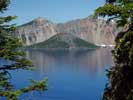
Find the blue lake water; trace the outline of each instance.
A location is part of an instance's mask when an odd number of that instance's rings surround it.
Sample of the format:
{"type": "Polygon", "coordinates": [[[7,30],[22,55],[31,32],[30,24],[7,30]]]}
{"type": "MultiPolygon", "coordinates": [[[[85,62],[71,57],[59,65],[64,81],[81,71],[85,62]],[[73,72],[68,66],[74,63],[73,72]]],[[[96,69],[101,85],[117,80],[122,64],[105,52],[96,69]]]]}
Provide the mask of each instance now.
{"type": "Polygon", "coordinates": [[[107,83],[106,72],[105,70],[109,68],[113,63],[110,51],[112,49],[104,48],[99,48],[101,49],[93,50],[81,50],[77,51],[59,50],[52,51],[40,50],[30,50],[26,51],[27,53],[27,57],[31,59],[36,67],[36,71],[26,71],[20,70],[11,72],[12,76],[12,78],[10,81],[14,84],[16,89],[29,85],[29,80],[26,79],[31,79],[40,80],[46,78],[44,77],[48,77],[48,90],[40,93],[36,92],[32,92],[19,96],[20,100],[101,100],[105,85],[107,83]]]}

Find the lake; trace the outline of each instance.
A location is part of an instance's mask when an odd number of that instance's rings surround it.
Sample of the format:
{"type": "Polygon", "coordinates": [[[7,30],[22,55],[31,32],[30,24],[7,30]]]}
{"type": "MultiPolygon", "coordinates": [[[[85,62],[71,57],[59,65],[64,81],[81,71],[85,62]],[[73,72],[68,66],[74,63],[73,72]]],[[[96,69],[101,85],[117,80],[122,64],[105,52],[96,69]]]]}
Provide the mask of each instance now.
{"type": "Polygon", "coordinates": [[[36,71],[26,71],[20,70],[11,72],[12,76],[11,82],[14,84],[16,89],[21,88],[27,85],[29,85],[29,80],[27,79],[32,79],[39,80],[43,79],[48,76],[48,90],[43,92],[31,92],[20,96],[20,100],[101,100],[104,89],[107,82],[106,72],[105,70],[109,68],[113,65],[113,63],[110,51],[112,49],[106,48],[98,48],[100,49],[92,50],[75,50],[71,51],[67,50],[28,50],[26,51],[27,55],[28,58],[31,59],[36,67],[36,71]]]}

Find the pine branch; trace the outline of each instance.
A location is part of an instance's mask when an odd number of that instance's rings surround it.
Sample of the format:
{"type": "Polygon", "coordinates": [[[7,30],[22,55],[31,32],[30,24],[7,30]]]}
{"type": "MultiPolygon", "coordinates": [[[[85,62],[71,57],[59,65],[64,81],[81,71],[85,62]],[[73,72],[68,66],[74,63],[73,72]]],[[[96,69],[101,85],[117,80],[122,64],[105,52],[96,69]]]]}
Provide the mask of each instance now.
{"type": "Polygon", "coordinates": [[[35,80],[30,81],[32,82],[32,85],[21,89],[20,90],[8,91],[0,91],[0,96],[6,97],[8,100],[18,100],[18,96],[22,94],[22,93],[26,93],[32,91],[42,91],[47,90],[47,85],[46,84],[48,80],[46,77],[44,80],[37,82],[39,81],[33,81],[35,80]]]}

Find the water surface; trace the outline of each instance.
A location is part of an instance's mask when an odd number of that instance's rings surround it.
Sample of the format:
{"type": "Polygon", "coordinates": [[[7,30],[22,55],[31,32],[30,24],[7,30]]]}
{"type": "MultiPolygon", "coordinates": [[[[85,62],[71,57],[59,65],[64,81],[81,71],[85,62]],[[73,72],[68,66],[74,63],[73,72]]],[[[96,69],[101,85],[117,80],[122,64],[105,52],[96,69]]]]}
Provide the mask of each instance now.
{"type": "Polygon", "coordinates": [[[21,88],[29,84],[28,80],[26,79],[31,79],[40,80],[44,78],[44,77],[48,77],[48,91],[40,92],[42,93],[35,92],[31,92],[27,94],[24,94],[20,96],[20,100],[101,100],[101,99],[107,79],[105,75],[106,74],[105,70],[109,68],[113,63],[110,51],[112,49],[104,48],[100,48],[102,49],[92,50],[81,50],[77,51],[59,50],[45,51],[47,50],[28,50],[27,53],[28,57],[32,60],[36,67],[36,71],[16,71],[11,72],[13,76],[11,80],[15,86],[15,88],[21,88]]]}

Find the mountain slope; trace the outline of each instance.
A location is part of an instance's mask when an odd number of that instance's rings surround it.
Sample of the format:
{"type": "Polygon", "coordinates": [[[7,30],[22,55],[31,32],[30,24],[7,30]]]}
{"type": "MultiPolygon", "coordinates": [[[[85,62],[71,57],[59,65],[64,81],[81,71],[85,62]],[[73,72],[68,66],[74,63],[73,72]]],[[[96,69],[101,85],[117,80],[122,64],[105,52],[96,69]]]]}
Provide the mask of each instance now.
{"type": "Polygon", "coordinates": [[[86,42],[86,41],[79,38],[71,34],[64,33],[60,34],[62,33],[58,34],[43,42],[36,44],[35,44],[29,47],[32,48],[70,48],[68,49],[82,48],[82,49],[85,48],[85,49],[90,48],[94,48],[98,47],[94,45],[94,44],[86,42]]]}
{"type": "Polygon", "coordinates": [[[70,21],[66,23],[62,23],[57,25],[59,32],[64,33],[68,33],[73,34],[82,39],[95,44],[98,45],[107,44],[105,45],[114,44],[114,42],[115,36],[117,32],[116,29],[116,25],[115,23],[111,23],[107,24],[105,20],[101,19],[95,19],[90,17],[86,17],[88,18],[81,19],[70,21]]]}
{"type": "Polygon", "coordinates": [[[51,22],[40,17],[32,21],[18,27],[17,30],[14,35],[18,37],[23,41],[25,45],[31,45],[33,44],[42,42],[48,39],[56,34],[57,34],[56,27],[56,25],[51,22]]]}
{"type": "Polygon", "coordinates": [[[42,42],[47,40],[53,36],[59,33],[63,33],[72,34],[77,37],[84,40],[94,44],[96,45],[100,45],[104,44],[107,45],[114,44],[114,41],[116,33],[117,33],[116,28],[116,24],[113,22],[112,22],[109,24],[107,24],[105,20],[101,19],[95,19],[91,17],[88,17],[83,19],[79,19],[67,22],[68,23],[62,23],[56,24],[49,21],[40,17],[32,21],[18,27],[17,30],[14,35],[20,38],[25,44],[26,45],[31,45],[42,42]]]}

